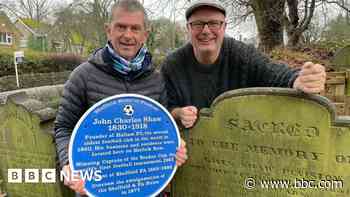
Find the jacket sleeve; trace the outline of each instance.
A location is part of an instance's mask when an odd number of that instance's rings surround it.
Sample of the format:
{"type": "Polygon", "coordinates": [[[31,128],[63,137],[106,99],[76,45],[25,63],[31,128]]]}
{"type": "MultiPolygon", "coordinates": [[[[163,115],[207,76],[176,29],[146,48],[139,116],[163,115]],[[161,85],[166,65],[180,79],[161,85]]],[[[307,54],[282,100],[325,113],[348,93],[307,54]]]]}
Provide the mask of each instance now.
{"type": "Polygon", "coordinates": [[[68,163],[68,151],[69,141],[73,130],[76,124],[85,111],[86,111],[87,105],[85,92],[86,92],[84,76],[84,71],[79,67],[73,71],[70,76],[64,87],[63,94],[54,125],[55,143],[60,165],[61,168],[68,163]]]}
{"type": "Polygon", "coordinates": [[[246,54],[242,56],[243,60],[248,66],[249,71],[248,72],[248,80],[251,84],[251,86],[268,87],[288,87],[292,88],[293,84],[299,73],[299,69],[292,69],[287,66],[288,65],[275,63],[270,59],[256,49],[251,45],[246,46],[246,52],[240,54],[246,54]]]}

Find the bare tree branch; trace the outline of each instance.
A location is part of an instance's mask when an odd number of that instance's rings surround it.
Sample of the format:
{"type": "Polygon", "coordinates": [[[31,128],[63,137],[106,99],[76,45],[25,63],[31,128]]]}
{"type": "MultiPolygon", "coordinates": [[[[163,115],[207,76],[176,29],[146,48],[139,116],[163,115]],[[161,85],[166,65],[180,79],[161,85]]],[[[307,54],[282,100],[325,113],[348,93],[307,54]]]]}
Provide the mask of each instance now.
{"type": "MultiPolygon", "coordinates": [[[[289,16],[289,25],[287,26],[292,25],[293,28],[294,26],[294,28],[298,26],[299,21],[298,8],[298,2],[294,0],[287,0],[287,3],[289,11],[288,18],[289,16]]],[[[307,1],[309,0],[305,0],[307,1]]]]}
{"type": "Polygon", "coordinates": [[[314,13],[315,7],[315,0],[312,0],[311,3],[309,11],[307,17],[306,15],[306,20],[304,21],[303,22],[300,27],[300,31],[303,32],[307,29],[310,23],[314,13]]]}
{"type": "Polygon", "coordinates": [[[19,15],[23,17],[32,19],[37,21],[38,22],[42,21],[44,19],[49,15],[51,11],[51,7],[52,3],[51,0],[18,0],[18,5],[16,11],[17,13],[18,11],[19,15]]]}
{"type": "Polygon", "coordinates": [[[20,17],[19,16],[15,9],[13,8],[15,7],[14,4],[10,4],[9,2],[1,2],[0,5],[0,9],[3,9],[4,8],[16,17],[20,17]]]}
{"type": "Polygon", "coordinates": [[[298,23],[299,27],[303,26],[301,25],[304,24],[307,19],[309,15],[309,0],[305,0],[304,3],[304,9],[303,11],[304,15],[302,21],[301,20],[300,25],[298,23]]]}
{"type": "Polygon", "coordinates": [[[346,12],[350,13],[350,8],[349,4],[348,6],[346,6],[344,1],[339,2],[341,1],[335,1],[325,0],[325,2],[331,4],[335,4],[346,11],[346,12]]]}

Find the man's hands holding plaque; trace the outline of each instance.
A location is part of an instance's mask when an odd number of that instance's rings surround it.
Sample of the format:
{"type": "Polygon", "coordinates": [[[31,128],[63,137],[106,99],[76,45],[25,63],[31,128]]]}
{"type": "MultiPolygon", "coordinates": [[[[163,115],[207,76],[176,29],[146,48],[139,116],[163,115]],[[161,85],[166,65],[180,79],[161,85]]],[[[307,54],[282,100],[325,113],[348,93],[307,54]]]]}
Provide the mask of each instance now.
{"type": "MultiPolygon", "coordinates": [[[[81,195],[86,195],[86,192],[84,187],[85,183],[84,182],[81,178],[77,177],[73,177],[75,178],[70,178],[70,180],[67,180],[65,177],[64,184],[65,185],[77,193],[81,195]]],[[[180,146],[177,150],[176,155],[176,165],[179,167],[183,165],[186,161],[188,159],[186,145],[185,141],[182,139],[181,138],[180,146]]],[[[67,177],[73,176],[72,171],[69,165],[70,164],[66,164],[62,169],[65,174],[69,176],[67,177]]]]}
{"type": "Polygon", "coordinates": [[[177,150],[176,155],[176,165],[179,167],[183,165],[186,161],[188,159],[186,145],[185,141],[181,138],[181,141],[180,146],[177,150]]]}
{"type": "Polygon", "coordinates": [[[85,184],[83,180],[82,179],[78,177],[73,174],[71,169],[69,165],[70,164],[66,165],[62,168],[62,170],[69,178],[70,176],[70,180],[64,179],[64,185],[68,186],[71,189],[77,193],[82,195],[86,195],[86,192],[84,188],[84,184],[85,184]]]}

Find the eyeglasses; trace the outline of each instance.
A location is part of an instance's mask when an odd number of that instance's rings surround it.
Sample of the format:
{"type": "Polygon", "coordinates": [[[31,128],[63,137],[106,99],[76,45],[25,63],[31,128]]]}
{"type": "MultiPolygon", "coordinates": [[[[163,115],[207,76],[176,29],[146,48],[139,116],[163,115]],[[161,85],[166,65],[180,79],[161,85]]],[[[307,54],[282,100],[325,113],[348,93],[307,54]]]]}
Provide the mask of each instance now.
{"type": "Polygon", "coordinates": [[[213,31],[216,31],[220,29],[224,23],[224,21],[214,20],[210,20],[212,21],[203,22],[205,21],[195,21],[187,23],[191,26],[191,28],[194,30],[198,31],[202,31],[204,29],[205,25],[208,25],[208,28],[213,31]]]}

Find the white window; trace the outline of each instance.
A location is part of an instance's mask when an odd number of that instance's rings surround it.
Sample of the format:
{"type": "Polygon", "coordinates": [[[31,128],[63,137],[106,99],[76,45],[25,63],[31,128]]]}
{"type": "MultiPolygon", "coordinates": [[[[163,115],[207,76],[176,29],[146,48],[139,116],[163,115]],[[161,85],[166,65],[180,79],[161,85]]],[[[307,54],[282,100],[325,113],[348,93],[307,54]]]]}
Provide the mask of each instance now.
{"type": "Polygon", "coordinates": [[[6,33],[0,32],[0,43],[5,43],[6,39],[6,33]]]}
{"type": "Polygon", "coordinates": [[[6,39],[8,44],[12,44],[12,35],[9,33],[8,32],[6,36],[8,37],[6,39]]]}
{"type": "Polygon", "coordinates": [[[7,32],[0,32],[0,44],[4,44],[11,45],[12,43],[13,38],[11,34],[7,32]]]}

